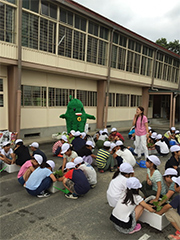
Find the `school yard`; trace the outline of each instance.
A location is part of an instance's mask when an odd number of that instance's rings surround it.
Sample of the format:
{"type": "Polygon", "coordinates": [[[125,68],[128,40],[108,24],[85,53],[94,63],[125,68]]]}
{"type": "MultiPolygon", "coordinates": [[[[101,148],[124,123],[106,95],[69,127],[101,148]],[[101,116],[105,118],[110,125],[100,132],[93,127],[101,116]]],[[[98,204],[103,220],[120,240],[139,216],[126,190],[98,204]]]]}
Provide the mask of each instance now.
{"type": "MultiPolygon", "coordinates": [[[[0,190],[0,207],[1,211],[0,222],[1,231],[0,236],[1,240],[9,239],[14,240],[39,240],[43,239],[52,240],[58,239],[69,240],[96,240],[137,239],[144,240],[167,239],[167,235],[175,232],[172,226],[168,225],[162,232],[155,229],[144,223],[142,223],[142,230],[131,235],[125,235],[118,232],[114,227],[112,223],[109,219],[112,210],[107,203],[106,196],[106,192],[109,183],[112,177],[113,173],[109,172],[103,173],[97,173],[98,179],[98,183],[95,189],[90,190],[85,196],[75,200],[65,198],[63,192],[58,192],[47,198],[37,198],[29,195],[24,188],[18,182],[16,177],[18,173],[10,173],[2,172],[0,175],[1,192],[0,190]]],[[[48,158],[54,160],[56,163],[56,170],[62,163],[62,159],[56,157],[52,157],[51,148],[54,141],[49,139],[46,143],[37,139],[30,139],[25,141],[25,145],[35,141],[39,141],[41,150],[45,152],[48,158]]],[[[141,168],[137,165],[135,168],[135,176],[139,178],[142,182],[146,177],[146,169],[141,168]]],[[[128,139],[127,132],[121,132],[125,139],[125,145],[133,146],[133,141],[128,139]]],[[[162,163],[159,168],[162,174],[164,171],[164,164],[171,154],[166,157],[160,158],[162,163]]],[[[159,133],[164,133],[165,130],[154,129],[159,133]]]]}

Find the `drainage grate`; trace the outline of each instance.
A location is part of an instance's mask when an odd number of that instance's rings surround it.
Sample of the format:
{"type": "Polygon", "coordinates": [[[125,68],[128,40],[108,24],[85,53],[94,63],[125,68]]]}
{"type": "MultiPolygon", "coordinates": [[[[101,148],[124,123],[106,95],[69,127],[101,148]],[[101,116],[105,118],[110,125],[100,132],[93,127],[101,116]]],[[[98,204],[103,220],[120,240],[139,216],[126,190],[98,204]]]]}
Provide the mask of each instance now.
{"type": "Polygon", "coordinates": [[[30,133],[28,134],[24,134],[25,139],[26,138],[31,137],[40,136],[40,133],[30,133]]]}

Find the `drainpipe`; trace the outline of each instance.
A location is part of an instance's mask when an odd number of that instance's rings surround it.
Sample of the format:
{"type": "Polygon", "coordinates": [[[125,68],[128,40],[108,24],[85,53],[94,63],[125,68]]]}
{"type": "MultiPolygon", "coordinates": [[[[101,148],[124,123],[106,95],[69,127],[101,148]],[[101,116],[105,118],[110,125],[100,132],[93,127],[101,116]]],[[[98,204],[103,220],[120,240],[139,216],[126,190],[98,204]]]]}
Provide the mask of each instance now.
{"type": "Polygon", "coordinates": [[[156,58],[158,50],[159,49],[156,49],[153,60],[153,67],[152,76],[151,89],[152,90],[158,91],[158,89],[154,88],[154,84],[155,72],[155,67],[156,63],[155,65],[156,61],[156,58]]]}
{"type": "Polygon", "coordinates": [[[111,63],[112,49],[113,38],[114,30],[114,29],[112,29],[110,43],[109,51],[108,66],[107,82],[106,93],[105,103],[106,103],[105,107],[104,124],[104,128],[108,127],[107,126],[107,122],[108,110],[109,94],[110,80],[111,63]]]}
{"type": "Polygon", "coordinates": [[[172,118],[172,126],[175,126],[175,119],[176,105],[176,98],[179,94],[175,92],[174,94],[175,94],[173,97],[173,105],[172,118]]]}
{"type": "Polygon", "coordinates": [[[21,111],[21,76],[22,58],[22,48],[21,44],[22,32],[22,1],[18,1],[18,64],[17,81],[17,98],[16,121],[16,131],[18,134],[18,138],[20,135],[20,129],[21,111]]]}

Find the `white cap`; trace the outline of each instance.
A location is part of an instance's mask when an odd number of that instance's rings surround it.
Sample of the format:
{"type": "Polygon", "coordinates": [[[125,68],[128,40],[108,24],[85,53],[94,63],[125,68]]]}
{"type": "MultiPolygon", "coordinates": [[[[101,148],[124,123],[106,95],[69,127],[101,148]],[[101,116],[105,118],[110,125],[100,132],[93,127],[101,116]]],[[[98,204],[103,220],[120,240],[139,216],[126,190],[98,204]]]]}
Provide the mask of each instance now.
{"type": "Polygon", "coordinates": [[[50,160],[49,160],[45,162],[49,165],[51,165],[49,166],[53,169],[51,170],[54,171],[55,165],[54,161],[50,160]]]}
{"type": "Polygon", "coordinates": [[[70,133],[74,136],[75,135],[75,131],[73,130],[71,130],[70,133]]]}
{"type": "Polygon", "coordinates": [[[173,182],[177,183],[180,187],[180,176],[178,177],[172,177],[173,182]]]}
{"type": "Polygon", "coordinates": [[[151,130],[152,129],[149,125],[148,129],[151,130]]]}
{"type": "Polygon", "coordinates": [[[43,157],[41,156],[42,155],[36,154],[33,156],[36,161],[37,161],[39,165],[41,165],[43,161],[43,157]]]}
{"type": "Polygon", "coordinates": [[[161,133],[160,135],[159,133],[156,137],[156,139],[160,140],[162,137],[161,133]]]}
{"type": "Polygon", "coordinates": [[[61,153],[63,154],[69,150],[70,146],[70,144],[68,143],[64,143],[61,148],[61,153]]]}
{"type": "Polygon", "coordinates": [[[39,148],[39,144],[37,142],[33,142],[30,146],[29,144],[30,147],[39,148]]]}
{"type": "Polygon", "coordinates": [[[87,142],[86,140],[86,145],[91,146],[93,149],[94,147],[93,142],[89,140],[87,142]]]}
{"type": "Polygon", "coordinates": [[[158,157],[154,155],[147,156],[148,159],[153,163],[155,164],[153,165],[159,166],[161,163],[158,157]]]}
{"type": "Polygon", "coordinates": [[[124,144],[123,143],[121,140],[117,140],[119,141],[116,141],[116,146],[120,146],[124,144]]]}
{"type": "Polygon", "coordinates": [[[178,176],[176,175],[178,174],[176,169],[172,168],[167,168],[165,171],[165,172],[163,176],[174,175],[178,176]]]}
{"type": "Polygon", "coordinates": [[[111,133],[117,131],[117,129],[116,128],[112,128],[111,131],[111,133]]]}
{"type": "Polygon", "coordinates": [[[75,166],[83,162],[83,158],[81,157],[76,157],[74,160],[74,162],[75,166]]]}
{"type": "Polygon", "coordinates": [[[176,152],[180,151],[180,146],[176,145],[174,145],[170,147],[170,151],[172,152],[176,152]]]}
{"type": "Polygon", "coordinates": [[[10,141],[6,141],[2,143],[2,147],[4,147],[12,143],[8,142],[10,141]]]}
{"type": "Polygon", "coordinates": [[[155,139],[157,137],[157,133],[155,132],[154,131],[151,135],[151,138],[155,139]]]}
{"type": "Polygon", "coordinates": [[[68,169],[75,168],[75,163],[73,162],[69,162],[66,164],[66,168],[64,170],[68,169]]]}
{"type": "Polygon", "coordinates": [[[111,145],[110,141],[105,141],[103,145],[103,146],[108,147],[112,146],[111,145]]]}
{"type": "Polygon", "coordinates": [[[86,136],[86,133],[84,132],[81,133],[82,138],[83,140],[86,136]]]}
{"type": "Polygon", "coordinates": [[[110,146],[110,150],[113,150],[116,146],[116,144],[112,142],[110,146]]]}
{"type": "Polygon", "coordinates": [[[171,131],[175,131],[177,129],[175,127],[171,127],[171,131]]]}
{"type": "Polygon", "coordinates": [[[180,133],[180,131],[178,130],[176,130],[175,133],[176,134],[180,133]]]}
{"type": "Polygon", "coordinates": [[[68,141],[66,136],[64,135],[62,135],[60,139],[64,140],[66,143],[68,141]]]}
{"type": "Polygon", "coordinates": [[[130,189],[139,189],[143,186],[142,185],[139,180],[135,177],[131,177],[127,179],[126,184],[127,188],[130,189]]]}
{"type": "Polygon", "coordinates": [[[126,162],[125,162],[121,164],[119,168],[120,172],[127,173],[134,173],[134,171],[132,165],[126,162]]]}
{"type": "Polygon", "coordinates": [[[80,131],[75,132],[75,135],[73,136],[77,137],[81,135],[80,131]]]}
{"type": "Polygon", "coordinates": [[[108,134],[108,132],[107,128],[104,128],[103,132],[104,132],[108,134]]]}
{"type": "Polygon", "coordinates": [[[103,130],[100,130],[99,133],[101,136],[103,132],[103,130]]]}
{"type": "Polygon", "coordinates": [[[18,139],[15,141],[15,145],[19,143],[19,142],[23,142],[23,140],[22,139],[18,139]]]}

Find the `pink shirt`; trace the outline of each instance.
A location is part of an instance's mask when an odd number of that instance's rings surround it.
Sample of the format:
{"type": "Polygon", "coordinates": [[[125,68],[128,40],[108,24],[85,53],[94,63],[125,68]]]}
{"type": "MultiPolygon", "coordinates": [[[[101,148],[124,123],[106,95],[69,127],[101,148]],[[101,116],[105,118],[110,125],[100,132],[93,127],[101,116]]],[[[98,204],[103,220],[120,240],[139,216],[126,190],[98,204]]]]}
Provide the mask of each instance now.
{"type": "Polygon", "coordinates": [[[17,178],[19,178],[24,175],[24,174],[27,170],[29,167],[33,166],[31,162],[31,160],[29,160],[25,162],[21,167],[18,173],[17,178]]]}
{"type": "Polygon", "coordinates": [[[135,134],[135,135],[140,136],[146,135],[147,133],[145,125],[145,123],[149,122],[148,121],[146,116],[143,116],[142,123],[141,120],[141,116],[139,116],[136,123],[135,134]]]}

